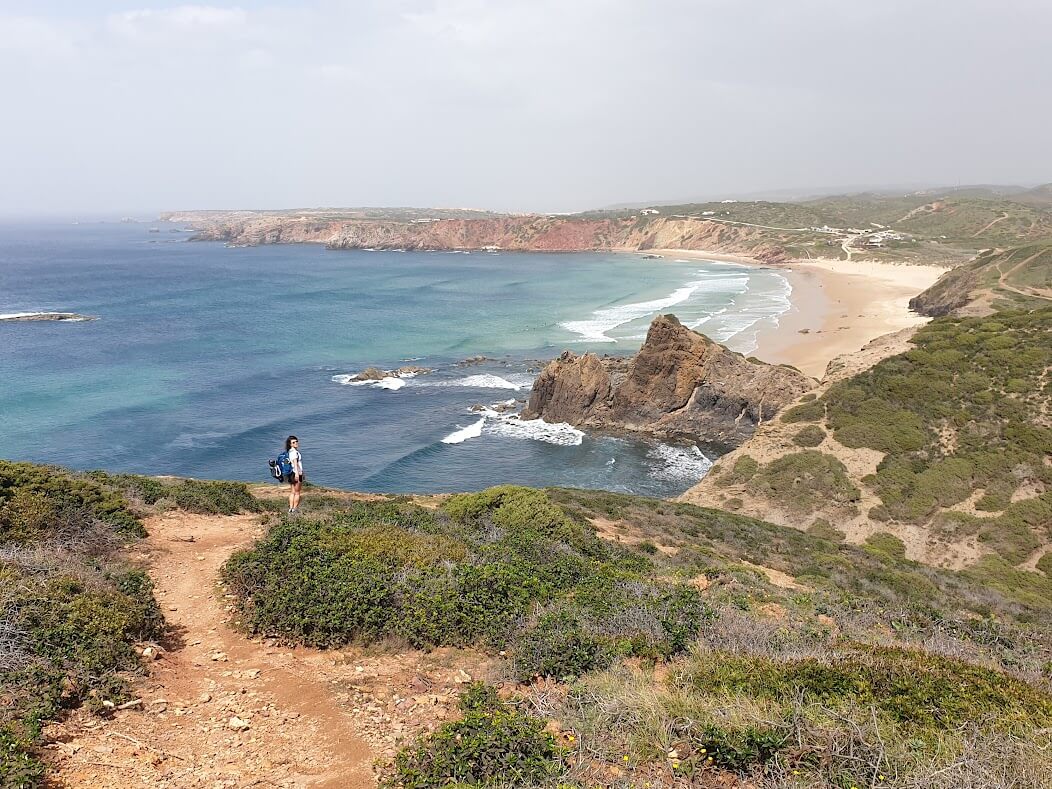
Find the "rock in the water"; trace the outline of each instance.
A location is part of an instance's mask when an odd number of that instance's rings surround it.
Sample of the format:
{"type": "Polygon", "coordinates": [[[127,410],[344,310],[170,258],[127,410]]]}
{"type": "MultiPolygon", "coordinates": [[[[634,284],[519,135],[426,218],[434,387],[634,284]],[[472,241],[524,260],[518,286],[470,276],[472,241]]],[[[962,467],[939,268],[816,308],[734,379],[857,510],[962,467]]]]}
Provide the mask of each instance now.
{"type": "Polygon", "coordinates": [[[57,322],[61,321],[74,322],[79,322],[96,320],[95,316],[90,316],[74,313],[52,312],[35,312],[31,313],[22,313],[0,314],[0,321],[17,322],[57,322]]]}
{"type": "Polygon", "coordinates": [[[688,436],[706,442],[734,446],[749,437],[757,424],[774,416],[779,410],[818,384],[815,380],[792,368],[752,361],[681,325],[674,315],[660,315],[652,322],[644,345],[633,358],[599,357],[591,352],[580,356],[568,351],[547,365],[536,380],[522,418],[542,418],[550,422],[566,422],[581,427],[642,432],[664,437],[688,436]]]}

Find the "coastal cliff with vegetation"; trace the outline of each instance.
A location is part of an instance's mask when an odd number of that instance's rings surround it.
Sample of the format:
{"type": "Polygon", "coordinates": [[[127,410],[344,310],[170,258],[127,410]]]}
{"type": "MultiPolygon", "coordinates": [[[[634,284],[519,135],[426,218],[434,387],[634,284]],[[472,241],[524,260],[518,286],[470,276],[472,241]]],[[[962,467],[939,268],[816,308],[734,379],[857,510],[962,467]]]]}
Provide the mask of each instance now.
{"type": "Polygon", "coordinates": [[[1038,579],[1030,572],[1042,561],[1052,540],[1052,476],[1049,471],[1049,449],[1052,445],[1052,389],[1048,383],[1052,360],[1052,306],[1030,311],[1006,310],[985,318],[946,316],[913,333],[906,351],[887,354],[866,370],[839,376],[835,362],[823,384],[759,430],[756,436],[720,460],[704,480],[685,494],[683,500],[723,507],[802,528],[833,528],[853,542],[863,542],[875,533],[890,532],[903,542],[910,558],[960,567],[985,575],[991,584],[1028,586],[1038,579]]]}
{"type": "Polygon", "coordinates": [[[652,321],[642,348],[631,358],[565,353],[548,364],[537,377],[522,416],[526,419],[542,418],[550,422],[563,422],[590,429],[640,432],[667,438],[687,438],[732,448],[751,435],[757,425],[772,418],[780,409],[814,387],[818,382],[792,368],[748,359],[681,325],[674,315],[660,315],[652,321]]]}
{"type": "Polygon", "coordinates": [[[191,225],[198,231],[194,238],[243,245],[286,243],[320,243],[334,249],[396,249],[556,251],[682,249],[744,256],[767,263],[780,263],[795,259],[826,258],[887,260],[952,265],[969,259],[979,251],[1052,237],[1052,207],[1047,186],[1033,189],[930,190],[902,195],[864,194],[831,197],[792,203],[760,201],[729,201],[590,211],[565,215],[525,214],[505,215],[473,211],[406,209],[306,209],[282,211],[183,211],[162,213],[162,219],[191,225]]]}
{"type": "Polygon", "coordinates": [[[610,786],[931,787],[1047,787],[1052,709],[1049,566],[1035,568],[1031,584],[997,584],[979,572],[940,569],[910,560],[896,537],[882,532],[855,546],[827,526],[801,530],[719,510],[604,492],[507,486],[451,497],[366,496],[314,489],[300,518],[279,514],[272,488],[93,473],[0,463],[0,528],[6,584],[3,686],[3,786],[34,786],[47,771],[67,786],[216,785],[235,775],[240,782],[437,788],[452,783],[482,786],[610,786]]]}

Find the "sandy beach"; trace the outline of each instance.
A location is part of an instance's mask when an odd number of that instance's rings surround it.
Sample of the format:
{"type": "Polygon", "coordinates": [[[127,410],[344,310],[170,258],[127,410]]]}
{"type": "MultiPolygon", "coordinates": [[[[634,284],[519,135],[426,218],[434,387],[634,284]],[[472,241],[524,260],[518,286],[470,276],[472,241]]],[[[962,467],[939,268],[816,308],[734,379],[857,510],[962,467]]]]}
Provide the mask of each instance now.
{"type": "MultiPolygon", "coordinates": [[[[829,361],[842,354],[856,351],[876,337],[905,328],[926,323],[929,319],[909,311],[908,300],[935,282],[947,270],[940,267],[867,261],[807,260],[780,266],[792,284],[791,309],[781,316],[778,326],[762,330],[758,335],[755,356],[769,362],[790,364],[810,375],[821,378],[829,361]]],[[[689,250],[648,250],[663,257],[731,261],[754,265],[767,265],[751,258],[689,250]]]]}

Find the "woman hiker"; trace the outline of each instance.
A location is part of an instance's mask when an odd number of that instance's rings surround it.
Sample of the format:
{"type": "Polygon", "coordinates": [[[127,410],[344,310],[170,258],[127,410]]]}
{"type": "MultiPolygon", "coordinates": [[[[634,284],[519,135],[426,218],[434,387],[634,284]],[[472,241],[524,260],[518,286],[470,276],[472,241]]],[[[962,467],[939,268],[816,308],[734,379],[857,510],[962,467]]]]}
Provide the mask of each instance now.
{"type": "Polygon", "coordinates": [[[289,514],[298,514],[302,485],[304,478],[302,456],[299,450],[299,439],[291,434],[286,440],[286,450],[288,454],[288,459],[293,471],[285,475],[284,481],[290,485],[289,500],[289,514]]]}

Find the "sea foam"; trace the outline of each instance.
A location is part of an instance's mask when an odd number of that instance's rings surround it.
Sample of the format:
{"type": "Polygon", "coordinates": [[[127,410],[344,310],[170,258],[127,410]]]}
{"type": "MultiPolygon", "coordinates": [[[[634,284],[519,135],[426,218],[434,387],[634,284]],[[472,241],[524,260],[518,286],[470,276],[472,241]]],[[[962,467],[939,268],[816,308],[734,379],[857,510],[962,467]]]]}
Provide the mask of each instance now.
{"type": "Polygon", "coordinates": [[[702,286],[703,280],[698,280],[684,285],[665,298],[619,305],[594,311],[590,319],[564,322],[559,325],[580,336],[582,341],[591,342],[618,342],[615,338],[609,336],[607,332],[625,324],[653,314],[659,311],[686,301],[702,286]]]}
{"type": "Polygon", "coordinates": [[[686,448],[659,443],[647,452],[647,463],[650,468],[650,476],[667,481],[699,481],[714,464],[700,450],[697,446],[686,448]]]}
{"type": "Polygon", "coordinates": [[[419,385],[435,387],[455,387],[499,389],[518,390],[533,386],[533,377],[527,374],[514,374],[504,377],[491,374],[477,374],[458,379],[445,381],[428,381],[419,385]]]}
{"type": "Polygon", "coordinates": [[[476,422],[469,426],[460,428],[442,439],[441,442],[447,444],[459,444],[469,439],[479,437],[482,433],[483,427],[487,419],[483,417],[476,422]]]}

